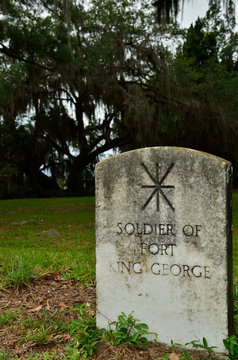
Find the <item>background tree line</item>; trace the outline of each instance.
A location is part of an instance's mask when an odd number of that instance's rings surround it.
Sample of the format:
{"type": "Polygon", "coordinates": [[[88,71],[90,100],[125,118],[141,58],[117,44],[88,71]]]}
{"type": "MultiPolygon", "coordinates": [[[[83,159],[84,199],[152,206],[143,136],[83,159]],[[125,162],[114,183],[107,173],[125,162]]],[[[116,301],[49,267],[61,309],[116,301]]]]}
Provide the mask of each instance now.
{"type": "Polygon", "coordinates": [[[149,1],[119,0],[92,0],[88,2],[73,0],[1,0],[0,39],[0,198],[24,196],[83,195],[94,193],[93,168],[106,150],[124,151],[140,147],[164,145],[189,147],[209,152],[230,160],[235,168],[234,185],[238,185],[238,60],[237,54],[238,36],[235,27],[234,1],[226,0],[226,12],[222,7],[222,1],[210,0],[208,13],[188,29],[181,29],[175,20],[181,1],[158,1],[153,4],[149,1]]]}

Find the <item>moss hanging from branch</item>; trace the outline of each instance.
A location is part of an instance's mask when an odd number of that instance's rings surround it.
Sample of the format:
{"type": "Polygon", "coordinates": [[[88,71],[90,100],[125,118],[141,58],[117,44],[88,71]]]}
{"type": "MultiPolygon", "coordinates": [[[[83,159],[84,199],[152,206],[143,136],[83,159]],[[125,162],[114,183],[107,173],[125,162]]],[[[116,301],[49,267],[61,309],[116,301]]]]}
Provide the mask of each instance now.
{"type": "Polygon", "coordinates": [[[65,0],[65,18],[67,29],[68,46],[71,51],[71,39],[70,35],[71,27],[71,19],[70,4],[70,0],[65,0]]]}
{"type": "Polygon", "coordinates": [[[153,3],[153,4],[156,8],[158,20],[160,23],[164,18],[168,24],[169,23],[171,18],[175,17],[175,19],[178,13],[180,0],[158,0],[153,3]]]}
{"type": "MultiPolygon", "coordinates": [[[[181,6],[182,12],[184,6],[185,0],[156,0],[153,4],[156,8],[157,16],[159,24],[160,23],[165,20],[168,24],[169,23],[171,19],[176,19],[177,16],[181,6]]],[[[235,12],[235,0],[206,0],[211,5],[212,2],[217,2],[221,3],[221,1],[222,1],[223,5],[226,10],[227,13],[234,12],[235,12]]],[[[188,2],[192,0],[186,0],[188,2]]]]}

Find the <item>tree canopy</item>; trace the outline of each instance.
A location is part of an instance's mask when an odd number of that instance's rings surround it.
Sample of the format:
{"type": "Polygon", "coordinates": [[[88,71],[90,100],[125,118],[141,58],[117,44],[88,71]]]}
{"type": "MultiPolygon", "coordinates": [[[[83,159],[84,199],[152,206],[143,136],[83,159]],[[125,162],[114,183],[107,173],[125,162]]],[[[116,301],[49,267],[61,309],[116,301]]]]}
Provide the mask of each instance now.
{"type": "MultiPolygon", "coordinates": [[[[181,29],[175,21],[170,24],[158,24],[155,17],[153,4],[146,0],[139,2],[132,0],[93,0],[85,3],[74,0],[38,0],[34,2],[27,0],[3,0],[1,4],[0,31],[0,144],[0,182],[2,191],[0,197],[19,196],[45,196],[49,194],[59,194],[62,189],[67,189],[67,194],[80,195],[93,192],[93,166],[105,151],[116,149],[122,151],[141,146],[170,145],[195,147],[228,158],[238,165],[237,132],[237,103],[236,94],[238,83],[236,54],[238,41],[234,26],[234,15],[233,11],[222,14],[220,1],[211,1],[206,17],[199,20],[187,30],[181,29]]],[[[170,2],[176,14],[178,2],[170,2]]]]}
{"type": "MultiPolygon", "coordinates": [[[[132,135],[127,126],[120,126],[128,121],[141,125],[138,116],[142,119],[145,110],[144,102],[141,108],[139,99],[143,92],[144,84],[148,82],[153,72],[154,62],[154,48],[152,52],[153,30],[151,36],[147,31],[150,26],[152,30],[151,12],[146,3],[136,6],[134,1],[93,1],[87,5],[68,0],[47,1],[41,0],[34,2],[24,1],[3,1],[2,9],[0,48],[2,66],[1,71],[1,92],[0,107],[3,118],[3,125],[6,130],[8,148],[16,154],[18,150],[10,144],[17,144],[16,138],[25,138],[28,145],[34,138],[38,161],[36,161],[34,151],[22,160],[26,164],[16,162],[18,168],[22,169],[30,182],[30,186],[35,187],[40,180],[47,179],[39,169],[50,171],[54,181],[58,177],[67,175],[67,187],[74,195],[83,190],[82,174],[88,166],[94,163],[103,152],[123,145],[132,135]],[[22,116],[30,118],[27,125],[22,125],[22,116]]],[[[53,187],[57,182],[50,181],[53,187]]]]}

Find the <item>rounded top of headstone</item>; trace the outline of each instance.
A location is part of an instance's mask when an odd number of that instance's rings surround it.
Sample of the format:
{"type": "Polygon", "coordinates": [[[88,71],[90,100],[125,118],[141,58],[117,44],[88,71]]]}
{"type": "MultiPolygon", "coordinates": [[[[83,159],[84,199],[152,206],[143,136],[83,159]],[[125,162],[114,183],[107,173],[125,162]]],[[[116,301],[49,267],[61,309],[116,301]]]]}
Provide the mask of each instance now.
{"type": "Polygon", "coordinates": [[[155,152],[168,153],[166,152],[173,153],[174,155],[187,154],[193,156],[201,156],[212,159],[219,162],[227,164],[232,164],[227,160],[212,154],[205,152],[193,149],[181,147],[167,146],[158,146],[156,147],[150,147],[140,148],[121,153],[110,157],[97,163],[96,166],[97,166],[104,163],[109,161],[118,159],[121,157],[136,154],[134,153],[153,152],[157,151],[155,152]]]}

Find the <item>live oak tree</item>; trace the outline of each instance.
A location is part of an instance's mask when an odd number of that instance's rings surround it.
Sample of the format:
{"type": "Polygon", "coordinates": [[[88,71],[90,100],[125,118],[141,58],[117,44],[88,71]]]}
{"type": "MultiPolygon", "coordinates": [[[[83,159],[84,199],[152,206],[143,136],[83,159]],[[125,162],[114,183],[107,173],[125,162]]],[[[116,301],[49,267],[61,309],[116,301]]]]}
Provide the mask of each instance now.
{"type": "Polygon", "coordinates": [[[140,7],[133,1],[93,1],[86,6],[77,1],[63,0],[14,1],[6,0],[2,2],[2,16],[0,21],[1,85],[0,109],[2,116],[2,131],[6,130],[1,145],[11,151],[0,160],[7,163],[10,158],[14,160],[19,179],[26,177],[30,187],[38,191],[48,183],[49,188],[56,188],[56,179],[67,178],[67,186],[70,193],[83,194],[85,170],[98,159],[98,156],[106,151],[126,144],[136,131],[147,133],[151,130],[150,121],[154,120],[151,114],[150,103],[152,98],[157,96],[157,102],[167,101],[167,95],[161,95],[149,83],[152,76],[162,66],[163,60],[162,48],[155,41],[153,18],[151,14],[153,7],[142,2],[140,7]],[[28,156],[23,156],[26,143],[31,144],[28,156]],[[44,173],[43,170],[51,172],[51,182],[44,173]]]}

